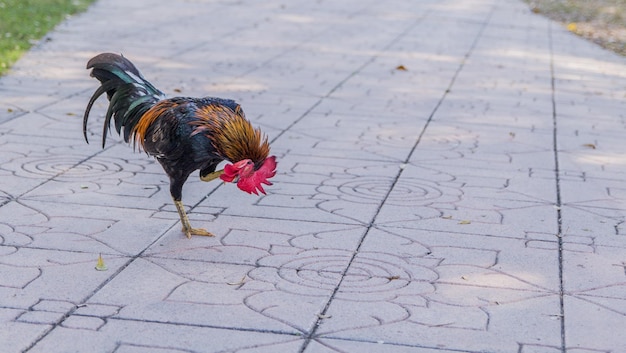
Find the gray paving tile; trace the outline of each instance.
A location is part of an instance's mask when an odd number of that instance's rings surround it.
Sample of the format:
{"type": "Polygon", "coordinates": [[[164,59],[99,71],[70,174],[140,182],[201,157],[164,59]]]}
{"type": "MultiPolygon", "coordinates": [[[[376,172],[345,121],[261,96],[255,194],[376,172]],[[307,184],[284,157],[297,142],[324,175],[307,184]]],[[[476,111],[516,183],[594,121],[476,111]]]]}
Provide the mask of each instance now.
{"type": "MultiPolygon", "coordinates": [[[[433,301],[426,306],[395,305],[389,302],[371,303],[368,312],[361,314],[366,305],[354,302],[337,304],[337,309],[327,311],[332,316],[321,325],[325,338],[341,338],[360,341],[362,340],[379,341],[404,345],[418,345],[422,347],[436,347],[440,349],[474,352],[485,351],[504,352],[512,350],[518,350],[521,345],[531,345],[539,343],[543,345],[559,346],[559,321],[553,317],[551,309],[559,299],[558,298],[531,298],[507,305],[484,305],[480,307],[468,302],[453,305],[433,301]],[[513,334],[508,330],[499,331],[510,316],[518,317],[521,321],[516,323],[517,333],[513,334]],[[347,317],[357,318],[359,324],[349,323],[347,317]],[[532,306],[536,311],[528,312],[528,306],[532,306]],[[462,335],[462,341],[454,340],[462,335]]],[[[459,292],[455,288],[451,292],[459,292]]]]}
{"type": "Polygon", "coordinates": [[[86,253],[54,250],[34,249],[22,247],[1,246],[3,262],[0,266],[2,274],[2,281],[0,289],[3,294],[3,307],[10,308],[19,308],[25,311],[21,321],[39,323],[52,324],[90,295],[117,270],[127,262],[128,258],[118,257],[107,257],[107,264],[109,271],[95,271],[97,255],[86,253]]]}
{"type": "MultiPolygon", "coordinates": [[[[145,252],[145,256],[168,259],[182,259],[212,263],[222,263],[273,267],[277,268],[306,269],[308,265],[318,265],[317,257],[325,257],[343,263],[341,268],[346,266],[353,252],[363,236],[363,228],[352,225],[282,220],[267,222],[266,218],[222,216],[206,226],[216,235],[211,238],[194,238],[190,241],[182,241],[177,226],[145,252]]],[[[315,266],[310,270],[318,270],[315,266]]]]}
{"type": "Polygon", "coordinates": [[[618,352],[626,349],[619,329],[625,325],[624,150],[624,59],[584,41],[542,17],[531,13],[523,2],[486,0],[402,2],[351,1],[335,2],[163,2],[107,0],[61,24],[0,79],[0,340],[7,351],[216,352],[508,352],[531,353],[618,352]],[[200,182],[195,173],[186,184],[182,197],[192,223],[212,231],[216,237],[184,237],[168,191],[168,180],[157,163],[111,134],[104,150],[100,145],[106,101],[97,101],[87,129],[90,145],[82,141],[82,111],[96,84],[84,68],[88,58],[101,51],[121,52],[136,63],[146,77],[170,95],[228,97],[240,101],[249,119],[267,133],[279,162],[278,173],[264,196],[242,194],[232,185],[200,182]],[[102,254],[108,271],[96,271],[97,254],[102,254]]]}
{"type": "Polygon", "coordinates": [[[31,343],[50,329],[50,325],[42,324],[30,323],[16,320],[19,316],[23,314],[23,310],[7,308],[0,308],[0,339],[2,339],[3,345],[3,349],[13,352],[24,351],[31,343]]]}
{"type": "Polygon", "coordinates": [[[187,352],[191,351],[218,352],[225,350],[247,352],[291,351],[296,352],[301,342],[296,336],[267,333],[227,330],[209,327],[189,326],[179,326],[173,324],[110,319],[103,325],[97,328],[77,327],[72,325],[94,318],[71,316],[57,329],[33,347],[32,352],[76,352],[87,349],[134,353],[141,352],[187,352]],[[216,340],[218,336],[223,338],[216,340]]]}
{"type": "Polygon", "coordinates": [[[466,350],[457,350],[455,349],[449,350],[444,347],[427,347],[416,345],[411,345],[389,344],[383,340],[373,341],[367,341],[340,339],[329,339],[325,338],[312,341],[307,347],[306,352],[322,353],[335,352],[344,352],[354,350],[372,352],[396,352],[403,353],[407,352],[424,353],[439,353],[462,352],[470,352],[466,350]]]}
{"type": "Polygon", "coordinates": [[[121,319],[243,329],[247,330],[284,332],[292,335],[308,330],[317,318],[316,313],[320,312],[331,289],[321,289],[305,298],[298,295],[299,284],[281,278],[280,269],[272,268],[253,268],[249,266],[220,264],[206,264],[198,261],[172,260],[155,258],[135,261],[122,273],[90,299],[86,304],[117,306],[121,309],[112,317],[121,319]],[[159,278],[158,289],[152,285],[155,276],[159,278]],[[145,280],[139,281],[134,277],[141,274],[145,280]]]}

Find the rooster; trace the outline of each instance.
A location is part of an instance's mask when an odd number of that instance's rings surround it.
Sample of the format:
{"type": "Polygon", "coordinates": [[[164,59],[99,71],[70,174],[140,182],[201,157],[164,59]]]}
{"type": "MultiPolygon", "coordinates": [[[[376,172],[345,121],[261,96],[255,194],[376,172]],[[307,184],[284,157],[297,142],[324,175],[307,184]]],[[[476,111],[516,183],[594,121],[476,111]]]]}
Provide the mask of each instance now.
{"type": "Polygon", "coordinates": [[[164,94],[147,81],[133,64],[121,55],[103,52],[87,62],[87,69],[92,69],[91,76],[99,80],[101,85],[90,98],[83,119],[83,134],[88,144],[87,121],[93,104],[105,92],[110,102],[105,118],[102,139],[103,149],[112,120],[118,133],[123,136],[124,141],[142,149],[160,163],[170,180],[170,193],[178,212],[182,225],[182,230],[189,239],[193,235],[213,236],[210,232],[200,228],[192,228],[182,202],[182,187],[192,172],[199,170],[200,179],[207,182],[219,178],[225,182],[236,182],[239,189],[249,193],[265,193],[263,185],[273,185],[267,180],[276,174],[276,156],[269,156],[270,149],[267,137],[247,120],[241,107],[234,100],[208,97],[202,98],[176,97],[167,99],[164,94]],[[217,165],[225,160],[233,163],[216,172],[217,165]]]}

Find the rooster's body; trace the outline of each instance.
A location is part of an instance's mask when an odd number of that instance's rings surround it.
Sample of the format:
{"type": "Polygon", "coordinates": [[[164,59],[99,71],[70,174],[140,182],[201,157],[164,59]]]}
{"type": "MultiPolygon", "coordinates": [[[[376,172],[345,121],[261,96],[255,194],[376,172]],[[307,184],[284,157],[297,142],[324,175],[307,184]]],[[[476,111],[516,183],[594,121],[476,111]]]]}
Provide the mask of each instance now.
{"type": "Polygon", "coordinates": [[[185,235],[212,235],[205,230],[191,228],[182,201],[182,188],[189,175],[196,170],[200,170],[200,178],[206,182],[218,177],[227,182],[237,181],[238,188],[249,193],[264,192],[262,184],[271,185],[267,179],[274,176],[276,164],[275,157],[269,157],[269,143],[258,129],[254,129],[246,118],[240,106],[233,100],[217,98],[197,98],[181,97],[166,99],[165,95],[146,80],[129,60],[117,54],[104,53],[92,58],[86,66],[93,69],[91,75],[100,81],[101,85],[92,96],[85,111],[83,130],[87,141],[87,120],[92,106],[98,97],[106,92],[110,102],[105,118],[102,142],[104,148],[108,130],[113,119],[118,134],[123,135],[125,141],[138,145],[147,153],[155,157],[170,178],[170,192],[179,213],[185,235]],[[233,162],[222,170],[216,171],[218,164],[225,160],[233,162]]]}

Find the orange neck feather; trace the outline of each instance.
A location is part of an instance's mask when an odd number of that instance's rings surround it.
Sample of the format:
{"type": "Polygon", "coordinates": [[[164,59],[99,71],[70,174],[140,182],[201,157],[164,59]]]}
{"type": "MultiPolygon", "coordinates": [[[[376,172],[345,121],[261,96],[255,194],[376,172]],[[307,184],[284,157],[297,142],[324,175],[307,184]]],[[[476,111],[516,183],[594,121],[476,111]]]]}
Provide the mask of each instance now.
{"type": "Polygon", "coordinates": [[[204,132],[220,155],[231,162],[237,162],[246,159],[252,160],[255,164],[259,164],[265,160],[269,154],[269,143],[267,137],[263,135],[259,129],[254,129],[250,123],[246,118],[240,106],[236,107],[235,111],[226,106],[218,104],[209,104],[198,109],[195,116],[198,120],[192,124],[196,126],[194,134],[204,132]]]}
{"type": "MultiPolygon", "coordinates": [[[[195,128],[192,134],[204,133],[211,141],[217,152],[224,158],[232,162],[236,162],[247,159],[252,160],[256,165],[260,165],[268,156],[270,151],[268,139],[261,133],[260,129],[254,129],[238,104],[234,111],[227,106],[215,103],[199,107],[194,113],[195,121],[190,122],[195,128]]],[[[166,115],[168,110],[180,104],[170,100],[162,100],[145,112],[132,131],[134,145],[140,144],[142,148],[149,127],[160,117],[166,115]]]]}

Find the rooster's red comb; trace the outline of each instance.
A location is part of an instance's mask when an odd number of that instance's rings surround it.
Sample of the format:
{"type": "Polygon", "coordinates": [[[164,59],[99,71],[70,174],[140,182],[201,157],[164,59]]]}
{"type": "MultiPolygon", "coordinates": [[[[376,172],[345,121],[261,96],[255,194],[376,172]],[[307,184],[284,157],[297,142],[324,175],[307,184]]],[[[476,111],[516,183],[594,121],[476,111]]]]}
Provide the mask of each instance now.
{"type": "Polygon", "coordinates": [[[219,177],[226,182],[232,182],[238,175],[239,179],[237,183],[238,188],[248,193],[253,193],[258,195],[259,191],[264,194],[266,194],[262,184],[269,185],[273,184],[267,180],[275,176],[277,164],[275,156],[267,157],[261,166],[261,167],[248,177],[242,176],[238,174],[240,170],[236,165],[226,165],[224,168],[224,173],[219,177]]]}

